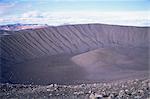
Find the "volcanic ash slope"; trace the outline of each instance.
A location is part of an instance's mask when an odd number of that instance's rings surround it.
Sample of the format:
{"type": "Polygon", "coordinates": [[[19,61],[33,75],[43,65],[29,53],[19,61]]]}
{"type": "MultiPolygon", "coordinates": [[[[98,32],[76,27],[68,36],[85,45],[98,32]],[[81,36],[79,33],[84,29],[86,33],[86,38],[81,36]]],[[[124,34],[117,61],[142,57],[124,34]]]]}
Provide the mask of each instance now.
{"type": "Polygon", "coordinates": [[[0,56],[1,60],[1,82],[21,83],[30,84],[51,84],[49,83],[67,84],[97,82],[105,82],[109,81],[126,79],[139,78],[147,78],[149,69],[148,68],[148,53],[150,28],[146,27],[120,26],[113,25],[95,24],[80,24],[76,25],[51,26],[42,28],[35,29],[31,29],[15,31],[8,31],[0,30],[0,44],[1,52],[0,56]]]}

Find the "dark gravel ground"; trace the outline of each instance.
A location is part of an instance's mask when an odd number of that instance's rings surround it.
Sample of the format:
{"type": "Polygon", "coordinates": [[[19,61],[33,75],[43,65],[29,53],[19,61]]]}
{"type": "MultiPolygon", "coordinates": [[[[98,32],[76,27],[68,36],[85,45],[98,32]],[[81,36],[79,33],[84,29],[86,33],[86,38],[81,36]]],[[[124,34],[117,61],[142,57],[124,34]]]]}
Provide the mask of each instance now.
{"type": "Polygon", "coordinates": [[[140,79],[133,79],[135,80],[117,81],[110,83],[99,83],[89,84],[71,85],[59,85],[55,84],[47,85],[31,85],[13,84],[1,84],[0,87],[0,99],[150,99],[150,79],[138,80],[140,79]]]}

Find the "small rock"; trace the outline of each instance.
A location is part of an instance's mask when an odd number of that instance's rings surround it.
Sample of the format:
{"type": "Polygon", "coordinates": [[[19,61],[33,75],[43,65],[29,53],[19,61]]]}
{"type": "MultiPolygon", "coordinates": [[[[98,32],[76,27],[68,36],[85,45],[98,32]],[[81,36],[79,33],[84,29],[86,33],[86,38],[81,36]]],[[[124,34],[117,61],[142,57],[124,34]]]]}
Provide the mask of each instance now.
{"type": "Polygon", "coordinates": [[[119,97],[124,97],[125,93],[124,90],[120,90],[119,95],[119,97]]]}
{"type": "Polygon", "coordinates": [[[142,90],[138,90],[138,94],[139,93],[143,94],[145,92],[142,90]]]}
{"type": "Polygon", "coordinates": [[[102,99],[103,96],[95,93],[93,93],[89,96],[90,98],[91,99],[102,99]]]}
{"type": "Polygon", "coordinates": [[[89,98],[91,99],[95,99],[95,95],[93,94],[94,93],[90,94],[89,98]]]}
{"type": "Polygon", "coordinates": [[[45,87],[49,88],[54,87],[54,86],[55,85],[51,84],[45,87]]]}
{"type": "Polygon", "coordinates": [[[50,96],[52,96],[51,92],[49,95],[50,96]]]}
{"type": "Polygon", "coordinates": [[[141,99],[141,96],[134,96],[134,99],[141,99]]]}
{"type": "Polygon", "coordinates": [[[92,93],[91,89],[88,93],[91,94],[92,93]]]}
{"type": "Polygon", "coordinates": [[[49,89],[47,89],[47,91],[52,91],[49,89]]]}
{"type": "Polygon", "coordinates": [[[95,95],[96,99],[101,99],[103,96],[99,94],[94,93],[96,94],[95,95]]]}
{"type": "Polygon", "coordinates": [[[111,99],[115,97],[114,94],[110,94],[108,98],[111,99]]]}

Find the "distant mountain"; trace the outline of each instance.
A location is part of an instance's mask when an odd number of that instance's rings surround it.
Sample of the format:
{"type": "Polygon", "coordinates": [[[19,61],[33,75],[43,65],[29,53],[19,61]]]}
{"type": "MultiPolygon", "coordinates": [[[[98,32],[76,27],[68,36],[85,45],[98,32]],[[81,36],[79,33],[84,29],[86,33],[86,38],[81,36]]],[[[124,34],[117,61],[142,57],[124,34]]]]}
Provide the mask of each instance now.
{"type": "Polygon", "coordinates": [[[49,25],[45,24],[26,24],[16,23],[18,24],[14,24],[2,25],[0,26],[0,30],[14,31],[16,31],[26,29],[39,28],[45,27],[49,25]]]}

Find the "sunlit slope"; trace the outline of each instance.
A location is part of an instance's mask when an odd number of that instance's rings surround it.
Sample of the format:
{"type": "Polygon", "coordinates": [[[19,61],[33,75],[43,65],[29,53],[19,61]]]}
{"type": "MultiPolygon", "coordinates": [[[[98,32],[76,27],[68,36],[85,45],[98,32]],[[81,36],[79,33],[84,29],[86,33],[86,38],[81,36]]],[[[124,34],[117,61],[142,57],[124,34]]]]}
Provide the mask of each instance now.
{"type": "Polygon", "coordinates": [[[144,77],[148,77],[148,68],[149,70],[148,63],[148,49],[144,48],[101,48],[94,50],[81,54],[75,56],[71,58],[72,61],[83,68],[87,71],[87,78],[91,80],[103,80],[105,81],[115,79],[131,78],[138,77],[140,78],[141,76],[144,77]]]}

